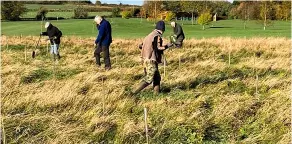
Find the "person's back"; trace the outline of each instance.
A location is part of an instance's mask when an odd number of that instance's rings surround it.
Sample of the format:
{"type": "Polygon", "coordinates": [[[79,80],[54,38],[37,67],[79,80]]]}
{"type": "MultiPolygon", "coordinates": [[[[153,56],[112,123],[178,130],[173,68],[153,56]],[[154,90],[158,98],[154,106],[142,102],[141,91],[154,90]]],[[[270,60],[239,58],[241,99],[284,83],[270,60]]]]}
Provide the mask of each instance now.
{"type": "Polygon", "coordinates": [[[99,43],[101,44],[99,45],[108,46],[112,43],[112,41],[111,25],[108,21],[106,21],[108,20],[103,19],[100,24],[99,27],[99,35],[98,39],[100,37],[99,43]]]}
{"type": "Polygon", "coordinates": [[[144,38],[143,43],[141,54],[142,59],[147,59],[155,61],[158,63],[161,63],[161,54],[157,48],[161,46],[162,46],[162,35],[159,31],[155,30],[154,29],[151,33],[144,38]]]}

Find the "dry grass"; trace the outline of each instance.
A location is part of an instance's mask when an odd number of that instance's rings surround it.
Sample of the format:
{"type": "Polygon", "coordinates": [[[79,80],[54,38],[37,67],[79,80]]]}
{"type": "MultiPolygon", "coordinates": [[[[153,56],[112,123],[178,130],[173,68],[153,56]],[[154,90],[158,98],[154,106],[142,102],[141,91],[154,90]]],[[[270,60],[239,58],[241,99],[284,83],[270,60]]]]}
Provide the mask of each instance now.
{"type": "MultiPolygon", "coordinates": [[[[31,59],[31,53],[39,37],[8,37],[2,36],[1,68],[2,82],[1,92],[2,102],[2,118],[4,122],[5,138],[8,143],[126,143],[146,143],[143,121],[143,107],[148,107],[149,113],[150,143],[171,143],[175,142],[184,143],[218,142],[229,143],[290,143],[290,101],[289,97],[290,83],[290,40],[285,38],[266,38],[238,39],[222,37],[218,38],[197,40],[193,39],[186,40],[183,49],[171,49],[164,52],[167,58],[166,76],[162,78],[162,93],[158,96],[152,96],[151,86],[137,96],[139,100],[136,105],[133,98],[127,97],[125,93],[133,88],[140,80],[142,76],[142,67],[139,62],[140,51],[137,47],[141,39],[133,40],[115,39],[110,49],[113,69],[109,72],[94,66],[93,45],[94,38],[87,39],[75,37],[63,37],[60,51],[63,59],[56,64],[57,69],[54,74],[54,65],[46,53],[46,42],[41,40],[41,47],[37,52],[37,59],[31,59]],[[259,76],[258,89],[258,95],[255,91],[255,73],[259,76]],[[27,61],[24,61],[24,45],[27,45],[27,61]],[[231,65],[228,67],[228,55],[229,51],[231,55],[231,65]],[[24,78],[35,81],[23,82],[24,78]],[[179,56],[181,56],[181,66],[179,67],[179,56]],[[256,55],[254,64],[254,52],[256,55]]],[[[161,64],[160,71],[163,76],[163,68],[161,64]]]]}

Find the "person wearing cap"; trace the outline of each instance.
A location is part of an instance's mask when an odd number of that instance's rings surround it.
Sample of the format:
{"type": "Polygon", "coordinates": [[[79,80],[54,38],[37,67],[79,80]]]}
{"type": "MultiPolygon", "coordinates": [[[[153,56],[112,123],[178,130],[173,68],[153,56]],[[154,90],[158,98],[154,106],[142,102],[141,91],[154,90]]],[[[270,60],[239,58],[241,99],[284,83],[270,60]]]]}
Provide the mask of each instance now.
{"type": "Polygon", "coordinates": [[[97,37],[95,41],[96,47],[94,54],[95,58],[96,58],[96,62],[97,66],[101,66],[100,59],[100,53],[103,52],[105,67],[106,70],[110,70],[111,68],[110,56],[109,51],[110,44],[112,43],[112,37],[111,32],[112,32],[111,28],[111,24],[106,20],[104,19],[100,16],[96,16],[94,20],[94,21],[97,25],[97,28],[99,32],[97,37]]]}
{"type": "Polygon", "coordinates": [[[162,21],[158,21],[154,30],[144,38],[143,43],[138,46],[141,50],[141,59],[143,63],[144,71],[145,75],[143,79],[137,88],[133,93],[132,91],[132,95],[134,95],[138,93],[146,87],[152,83],[153,83],[154,94],[158,94],[160,90],[160,85],[161,77],[158,68],[158,64],[163,62],[161,60],[163,52],[163,51],[167,49],[168,47],[167,45],[163,46],[162,36],[165,30],[165,23],[162,21]]]}
{"type": "Polygon", "coordinates": [[[51,24],[50,22],[46,22],[45,25],[46,30],[47,28],[46,32],[41,32],[40,36],[48,36],[50,41],[51,47],[50,53],[53,54],[54,61],[55,60],[57,55],[57,59],[60,59],[61,58],[58,49],[59,51],[60,39],[62,35],[62,32],[56,27],[51,24]]]}
{"type": "Polygon", "coordinates": [[[171,27],[173,27],[173,32],[174,34],[170,37],[171,41],[172,44],[177,48],[181,48],[183,43],[183,41],[185,38],[185,37],[182,27],[177,23],[173,21],[171,23],[171,27]]]}

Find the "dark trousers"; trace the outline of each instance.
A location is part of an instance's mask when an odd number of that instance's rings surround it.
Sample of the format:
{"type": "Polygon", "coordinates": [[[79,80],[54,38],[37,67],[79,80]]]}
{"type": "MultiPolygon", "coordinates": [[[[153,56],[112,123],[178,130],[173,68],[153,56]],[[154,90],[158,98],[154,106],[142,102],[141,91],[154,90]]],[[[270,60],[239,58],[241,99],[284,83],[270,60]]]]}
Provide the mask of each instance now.
{"type": "Polygon", "coordinates": [[[101,66],[100,57],[100,53],[103,52],[103,56],[105,65],[105,68],[111,68],[110,58],[109,53],[109,46],[102,46],[98,45],[95,50],[94,55],[96,58],[96,64],[100,66],[101,66]]]}

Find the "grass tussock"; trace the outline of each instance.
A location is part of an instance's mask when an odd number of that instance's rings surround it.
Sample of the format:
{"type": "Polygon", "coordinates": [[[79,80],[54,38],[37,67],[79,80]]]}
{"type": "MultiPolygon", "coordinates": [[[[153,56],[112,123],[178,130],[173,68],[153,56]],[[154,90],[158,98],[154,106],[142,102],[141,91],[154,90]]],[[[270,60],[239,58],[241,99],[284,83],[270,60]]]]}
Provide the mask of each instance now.
{"type": "Polygon", "coordinates": [[[149,139],[151,143],[290,143],[290,129],[291,124],[289,91],[290,87],[290,40],[286,38],[261,38],[239,39],[224,37],[197,40],[193,39],[186,39],[182,49],[170,49],[165,52],[167,62],[164,73],[163,65],[158,66],[162,77],[161,92],[158,96],[153,95],[151,85],[134,98],[126,96],[140,81],[143,76],[143,68],[139,61],[140,51],[137,46],[141,43],[142,39],[129,40],[121,39],[115,39],[110,49],[113,70],[107,71],[95,66],[93,38],[63,37],[60,49],[62,59],[55,64],[47,52],[46,42],[42,40],[35,59],[30,58],[38,37],[23,37],[20,43],[18,37],[2,37],[1,64],[2,85],[1,90],[3,128],[6,142],[11,143],[146,143],[143,117],[144,107],[148,108],[148,115],[149,139]]]}

